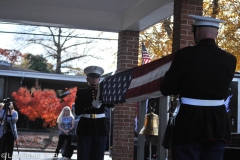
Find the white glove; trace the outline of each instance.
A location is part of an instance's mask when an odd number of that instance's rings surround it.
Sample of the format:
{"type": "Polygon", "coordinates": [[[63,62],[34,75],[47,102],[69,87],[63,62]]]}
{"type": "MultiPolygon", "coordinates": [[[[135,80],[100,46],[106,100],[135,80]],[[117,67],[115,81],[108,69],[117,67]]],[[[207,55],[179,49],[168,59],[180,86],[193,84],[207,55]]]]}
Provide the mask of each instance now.
{"type": "Polygon", "coordinates": [[[101,101],[95,101],[95,99],[92,103],[92,106],[95,108],[100,108],[102,104],[102,103],[99,102],[101,101]]]}

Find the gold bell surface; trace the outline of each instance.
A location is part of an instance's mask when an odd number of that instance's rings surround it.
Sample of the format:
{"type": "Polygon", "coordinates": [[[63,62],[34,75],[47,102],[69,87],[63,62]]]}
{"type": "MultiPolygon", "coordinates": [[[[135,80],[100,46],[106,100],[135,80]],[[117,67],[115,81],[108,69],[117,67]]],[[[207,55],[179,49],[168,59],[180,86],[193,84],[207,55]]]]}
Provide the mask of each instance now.
{"type": "Polygon", "coordinates": [[[155,114],[151,112],[152,113],[150,113],[146,115],[145,114],[145,118],[144,125],[139,134],[145,135],[149,135],[158,136],[158,129],[159,123],[159,119],[158,115],[155,114]]]}

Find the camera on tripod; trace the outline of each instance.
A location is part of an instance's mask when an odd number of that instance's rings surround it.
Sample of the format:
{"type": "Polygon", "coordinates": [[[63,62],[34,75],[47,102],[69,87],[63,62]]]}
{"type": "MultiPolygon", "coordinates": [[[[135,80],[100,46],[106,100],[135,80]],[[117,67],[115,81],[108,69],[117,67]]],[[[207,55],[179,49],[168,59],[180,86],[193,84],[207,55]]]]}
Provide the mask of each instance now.
{"type": "Polygon", "coordinates": [[[7,99],[3,99],[3,102],[8,104],[9,102],[10,104],[10,98],[5,98],[7,99]]]}

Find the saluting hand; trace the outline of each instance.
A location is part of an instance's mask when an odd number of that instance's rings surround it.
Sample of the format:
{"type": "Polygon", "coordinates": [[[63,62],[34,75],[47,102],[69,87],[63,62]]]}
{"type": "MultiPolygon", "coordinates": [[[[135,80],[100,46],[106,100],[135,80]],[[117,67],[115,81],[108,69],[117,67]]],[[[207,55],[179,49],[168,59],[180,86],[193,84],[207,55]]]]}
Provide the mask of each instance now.
{"type": "Polygon", "coordinates": [[[102,104],[100,101],[96,101],[95,99],[92,103],[92,104],[94,108],[100,108],[102,104]]]}

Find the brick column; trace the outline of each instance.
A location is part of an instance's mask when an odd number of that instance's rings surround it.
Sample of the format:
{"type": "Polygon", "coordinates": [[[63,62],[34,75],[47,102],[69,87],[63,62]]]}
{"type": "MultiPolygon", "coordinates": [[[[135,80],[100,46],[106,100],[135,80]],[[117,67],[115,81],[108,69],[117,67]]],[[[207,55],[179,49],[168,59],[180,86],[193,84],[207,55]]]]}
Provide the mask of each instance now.
{"type": "Polygon", "coordinates": [[[201,16],[202,15],[203,7],[203,0],[174,0],[174,19],[173,38],[173,42],[172,51],[173,53],[177,51],[177,50],[190,45],[194,45],[195,44],[193,34],[191,31],[192,26],[193,22],[192,18],[188,17],[189,14],[199,15],[201,16]]]}
{"type": "Polygon", "coordinates": [[[137,31],[123,31],[119,32],[118,48],[117,63],[117,72],[120,72],[137,66],[138,62],[138,58],[139,40],[139,32],[137,31]]]}
{"type": "MultiPolygon", "coordinates": [[[[134,155],[134,126],[135,122],[134,121],[136,109],[135,110],[136,104],[134,103],[125,103],[121,104],[116,104],[114,108],[113,117],[114,117],[113,128],[113,138],[112,159],[115,160],[132,160],[134,155]]],[[[133,31],[122,31],[120,32],[119,33],[118,48],[117,63],[117,72],[120,72],[137,66],[138,62],[139,37],[139,32],[133,31]]]]}

